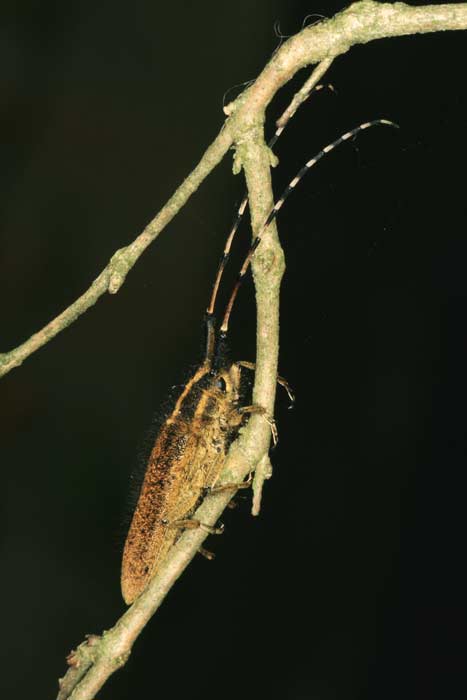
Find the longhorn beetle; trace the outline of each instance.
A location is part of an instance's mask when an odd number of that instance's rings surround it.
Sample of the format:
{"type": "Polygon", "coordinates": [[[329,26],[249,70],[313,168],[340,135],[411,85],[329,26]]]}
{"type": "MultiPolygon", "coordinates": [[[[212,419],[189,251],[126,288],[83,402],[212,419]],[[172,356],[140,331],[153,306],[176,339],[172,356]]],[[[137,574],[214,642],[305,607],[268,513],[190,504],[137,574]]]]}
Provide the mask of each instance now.
{"type": "MultiPolygon", "coordinates": [[[[172,412],[160,429],[148,461],[144,478],[123,551],[121,585],[124,601],[130,605],[143,591],[172,546],[185,528],[201,527],[213,534],[220,534],[223,528],[213,528],[192,518],[194,512],[206,492],[214,489],[222,471],[228,449],[246,416],[253,413],[262,414],[271,426],[273,441],[277,443],[277,432],[274,420],[260,405],[241,405],[241,369],[254,369],[254,364],[243,361],[228,363],[223,357],[221,340],[226,337],[232,308],[241,284],[264,233],[275,217],[289,195],[306,173],[325,155],[360,132],[375,125],[397,126],[386,119],[377,119],[360,125],[344,134],[321,150],[302,167],[271,210],[259,232],[254,238],[244,261],[229,300],[218,333],[214,315],[217,293],[233,240],[249,201],[244,197],[227,240],[214,282],[212,294],[206,313],[206,347],[204,360],[184,387],[172,412]]],[[[219,490],[247,487],[250,481],[239,484],[217,486],[219,490]]],[[[279,376],[276,381],[284,386],[293,401],[293,395],[286,381],[279,376]]],[[[268,145],[273,146],[284,127],[282,123],[268,145]]]]}

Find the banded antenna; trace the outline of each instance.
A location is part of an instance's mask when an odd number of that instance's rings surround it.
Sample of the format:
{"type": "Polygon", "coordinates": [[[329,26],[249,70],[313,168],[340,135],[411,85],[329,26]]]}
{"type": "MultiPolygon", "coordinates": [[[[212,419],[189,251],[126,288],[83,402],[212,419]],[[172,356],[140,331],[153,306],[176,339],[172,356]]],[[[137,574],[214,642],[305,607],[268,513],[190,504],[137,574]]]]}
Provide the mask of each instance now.
{"type": "MultiPolygon", "coordinates": [[[[383,125],[398,128],[398,124],[386,119],[378,119],[363,123],[342,135],[337,139],[326,146],[314,156],[298,171],[297,175],[293,178],[269,213],[263,225],[253,240],[240,271],[226,308],[222,324],[220,328],[220,334],[225,337],[227,333],[230,316],[238,292],[255,252],[259,245],[266,230],[274,220],[288,197],[307,173],[317,162],[344,142],[349,140],[361,132],[374,126],[383,125]]],[[[225,265],[224,261],[228,255],[233,235],[232,232],[227,241],[220,267],[220,275],[217,276],[213,295],[214,301],[222,272],[225,265]]],[[[211,305],[208,309],[208,314],[210,313],[211,305]]],[[[236,229],[234,224],[233,234],[236,229]]]]}
{"type": "MultiPolygon", "coordinates": [[[[248,193],[245,192],[235,218],[224,248],[223,254],[218,267],[209,304],[206,313],[208,317],[213,316],[217,296],[222,276],[228,261],[233,240],[236,233],[241,223],[248,205],[248,193]]],[[[276,131],[273,136],[267,144],[268,148],[272,149],[300,105],[312,94],[326,88],[335,93],[334,87],[330,84],[319,84],[310,89],[309,92],[302,96],[301,100],[294,109],[289,109],[278,119],[276,131]]]]}

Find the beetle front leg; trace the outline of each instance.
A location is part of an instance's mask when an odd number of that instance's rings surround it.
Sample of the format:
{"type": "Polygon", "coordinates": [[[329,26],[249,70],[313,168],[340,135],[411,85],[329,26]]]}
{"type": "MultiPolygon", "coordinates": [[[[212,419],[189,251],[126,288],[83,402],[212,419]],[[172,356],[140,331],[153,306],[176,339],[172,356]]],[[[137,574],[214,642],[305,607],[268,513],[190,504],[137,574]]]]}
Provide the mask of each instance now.
{"type": "Polygon", "coordinates": [[[206,532],[210,534],[218,535],[222,534],[224,530],[224,526],[214,527],[200,521],[194,518],[186,519],[177,520],[169,524],[169,528],[186,529],[197,529],[199,528],[206,532]]]}
{"type": "MultiPolygon", "coordinates": [[[[289,408],[293,408],[295,401],[295,396],[293,391],[289,383],[283,376],[277,375],[276,379],[277,383],[285,389],[289,398],[290,402],[289,408]]],[[[237,361],[236,364],[241,367],[255,372],[256,364],[248,361],[237,361]]]]}

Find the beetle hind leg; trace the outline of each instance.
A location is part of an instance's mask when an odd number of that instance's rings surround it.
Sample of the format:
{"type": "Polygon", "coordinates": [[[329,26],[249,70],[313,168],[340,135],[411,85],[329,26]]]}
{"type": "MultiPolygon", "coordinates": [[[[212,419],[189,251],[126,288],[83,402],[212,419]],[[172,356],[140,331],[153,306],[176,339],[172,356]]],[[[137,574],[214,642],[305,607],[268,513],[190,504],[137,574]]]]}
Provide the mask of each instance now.
{"type": "Polygon", "coordinates": [[[207,496],[216,494],[227,491],[236,491],[240,489],[245,489],[249,488],[252,484],[253,479],[251,473],[246,481],[238,482],[234,483],[234,482],[227,483],[216,486],[210,487],[205,487],[204,491],[204,495],[207,496]]]}
{"type": "Polygon", "coordinates": [[[215,554],[209,550],[205,549],[204,547],[200,546],[198,549],[198,553],[208,560],[211,561],[215,559],[215,554]]]}

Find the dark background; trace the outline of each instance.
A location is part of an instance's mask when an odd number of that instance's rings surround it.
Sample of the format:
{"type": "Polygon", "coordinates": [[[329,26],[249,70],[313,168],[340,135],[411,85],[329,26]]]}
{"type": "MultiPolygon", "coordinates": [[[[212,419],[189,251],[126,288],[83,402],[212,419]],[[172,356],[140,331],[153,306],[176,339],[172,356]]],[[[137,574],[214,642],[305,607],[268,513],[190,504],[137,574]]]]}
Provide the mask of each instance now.
{"type": "MultiPolygon", "coordinates": [[[[281,391],[276,406],[281,441],[273,456],[274,477],[266,487],[261,517],[251,518],[248,498],[225,516],[226,535],[208,544],[218,553],[214,563],[196,558],[136,644],[128,664],[109,681],[98,698],[280,698],[308,700],[464,697],[466,691],[467,613],[465,598],[465,410],[467,390],[467,256],[465,184],[467,98],[461,70],[466,36],[458,32],[374,42],[338,59],[328,75],[339,94],[321,93],[301,109],[275,148],[281,163],[274,173],[276,197],[305,160],[344,131],[376,116],[397,120],[401,131],[376,128],[329,156],[305,180],[280,214],[279,226],[288,264],[282,292],[281,369],[299,396],[293,413],[281,391]]],[[[278,45],[273,26],[278,19],[283,35],[296,33],[309,13],[333,14],[343,3],[274,2],[43,2],[3,3],[0,14],[1,350],[10,349],[34,333],[84,291],[118,248],[133,240],[189,172],[222,125],[222,99],[226,90],[255,77],[278,45]]],[[[202,315],[224,239],[243,189],[241,178],[232,176],[230,155],[140,260],[116,297],[108,296],[1,382],[2,515],[1,520],[1,696],[54,698],[66,655],[86,634],[110,627],[125,609],[119,592],[119,569],[129,477],[142,438],[154,413],[199,357],[202,341],[202,315]]],[[[231,323],[232,357],[254,360],[254,297],[250,279],[242,290],[231,323]]],[[[281,92],[268,112],[269,135],[278,114],[308,74],[307,70],[281,92]]],[[[238,267],[240,252],[225,281],[224,298],[238,267]]],[[[245,225],[236,243],[244,251],[249,234],[245,225]]]]}

